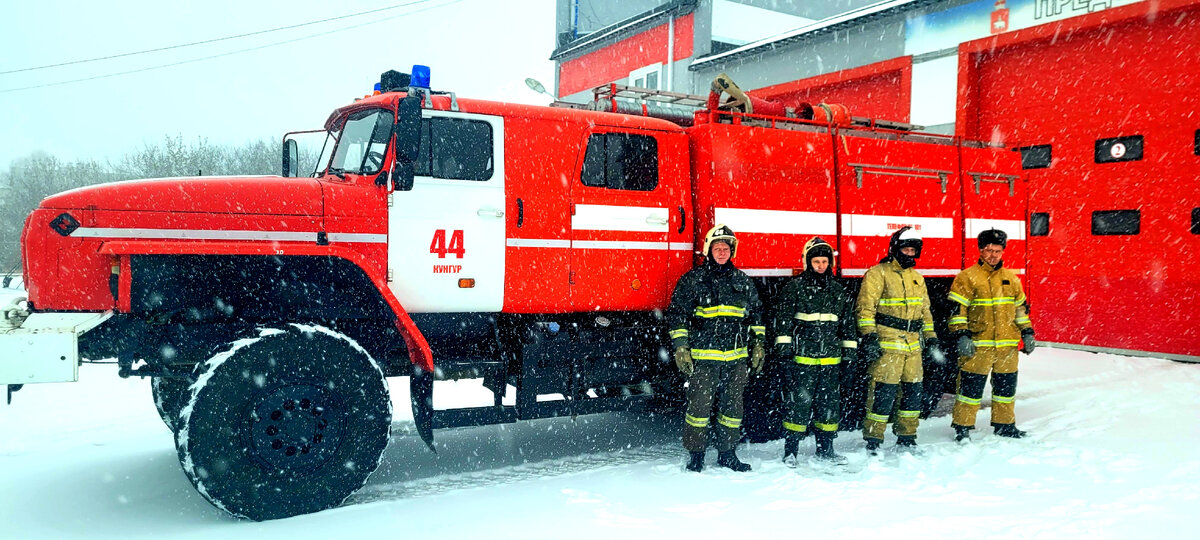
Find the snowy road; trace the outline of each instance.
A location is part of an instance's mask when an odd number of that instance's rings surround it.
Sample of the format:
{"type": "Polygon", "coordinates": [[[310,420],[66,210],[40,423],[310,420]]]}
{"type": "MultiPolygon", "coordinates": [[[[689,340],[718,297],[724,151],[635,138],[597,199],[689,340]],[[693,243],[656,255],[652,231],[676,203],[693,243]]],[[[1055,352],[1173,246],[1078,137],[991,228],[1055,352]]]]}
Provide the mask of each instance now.
{"type": "MultiPolygon", "coordinates": [[[[712,468],[699,475],[683,472],[676,420],[629,414],[610,414],[436,432],[440,453],[432,454],[409,429],[407,394],[396,391],[397,423],[382,467],[344,508],[268,523],[240,522],[224,516],[197,495],[179,469],[169,432],[155,415],[147,381],[118,379],[114,366],[83,366],[79,384],[27,385],[8,407],[0,405],[0,538],[302,537],[413,533],[423,537],[510,538],[715,537],[719,535],[770,537],[807,530],[832,531],[849,538],[922,535],[985,537],[1196,537],[1191,513],[1200,501],[1200,431],[1195,422],[1200,407],[1200,365],[1043,349],[1023,361],[1018,399],[1018,423],[1033,436],[1021,441],[1001,440],[982,428],[968,447],[954,445],[947,415],[921,423],[922,457],[888,453],[868,462],[857,434],[841,434],[836,448],[849,456],[856,471],[830,474],[805,464],[794,470],[777,463],[781,442],[751,445],[740,452],[756,469],[745,475],[712,468]]],[[[446,387],[446,394],[474,398],[468,384],[446,387]]],[[[405,389],[404,380],[392,380],[392,388],[405,389]]],[[[980,426],[987,425],[987,409],[980,413],[980,426]]]]}

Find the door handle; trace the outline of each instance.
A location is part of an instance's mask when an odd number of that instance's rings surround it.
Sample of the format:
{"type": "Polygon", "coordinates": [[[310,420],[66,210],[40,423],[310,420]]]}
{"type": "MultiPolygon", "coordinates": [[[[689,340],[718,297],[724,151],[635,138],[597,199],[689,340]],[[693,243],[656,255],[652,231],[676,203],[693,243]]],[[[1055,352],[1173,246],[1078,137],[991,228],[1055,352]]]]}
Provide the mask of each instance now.
{"type": "Polygon", "coordinates": [[[647,224],[658,225],[664,225],[668,223],[667,218],[655,216],[652,215],[646,218],[645,221],[647,224]]]}
{"type": "Polygon", "coordinates": [[[489,217],[500,218],[504,216],[504,211],[492,208],[482,208],[477,211],[477,215],[481,217],[489,217]]]}

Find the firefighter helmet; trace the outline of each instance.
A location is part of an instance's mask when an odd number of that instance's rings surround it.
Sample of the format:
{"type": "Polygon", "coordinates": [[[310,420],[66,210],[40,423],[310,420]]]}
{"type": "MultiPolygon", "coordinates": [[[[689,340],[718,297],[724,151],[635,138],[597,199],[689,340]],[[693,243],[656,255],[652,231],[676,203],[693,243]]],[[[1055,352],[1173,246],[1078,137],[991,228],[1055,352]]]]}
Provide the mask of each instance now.
{"type": "Polygon", "coordinates": [[[889,256],[896,260],[900,264],[902,268],[910,268],[915,266],[915,259],[920,258],[922,249],[923,241],[919,233],[911,227],[905,226],[894,233],[891,237],[889,248],[889,256]],[[915,252],[913,256],[905,255],[901,250],[909,247],[915,248],[915,252]]]}
{"type": "Polygon", "coordinates": [[[727,226],[722,224],[718,224],[706,233],[703,249],[703,255],[709,257],[712,243],[716,241],[722,241],[727,243],[731,249],[731,259],[736,256],[737,248],[737,240],[732,230],[727,226]]]}
{"type": "Polygon", "coordinates": [[[811,239],[804,246],[804,254],[803,269],[808,270],[811,266],[811,259],[815,257],[828,257],[831,268],[833,266],[834,252],[832,246],[819,236],[811,239]]]}

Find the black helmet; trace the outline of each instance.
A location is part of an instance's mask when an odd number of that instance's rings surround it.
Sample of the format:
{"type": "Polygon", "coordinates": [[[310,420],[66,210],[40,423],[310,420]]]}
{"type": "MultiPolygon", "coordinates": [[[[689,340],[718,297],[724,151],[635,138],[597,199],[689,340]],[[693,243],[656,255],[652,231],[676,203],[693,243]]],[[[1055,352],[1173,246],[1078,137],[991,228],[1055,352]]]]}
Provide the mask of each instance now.
{"type": "Polygon", "coordinates": [[[894,233],[891,237],[889,248],[889,256],[900,264],[902,268],[910,268],[915,266],[915,260],[920,258],[922,249],[923,241],[920,235],[911,227],[905,226],[894,233]],[[915,248],[915,254],[911,256],[906,255],[901,252],[902,248],[912,247],[915,248]]]}
{"type": "Polygon", "coordinates": [[[993,228],[981,232],[978,237],[978,245],[981,250],[990,244],[998,245],[1003,248],[1006,247],[1007,239],[1007,235],[1004,231],[993,228]]]}
{"type": "Polygon", "coordinates": [[[828,257],[831,268],[833,264],[834,252],[832,246],[820,237],[814,237],[807,242],[804,247],[804,271],[810,271],[812,258],[817,257],[828,257]]]}

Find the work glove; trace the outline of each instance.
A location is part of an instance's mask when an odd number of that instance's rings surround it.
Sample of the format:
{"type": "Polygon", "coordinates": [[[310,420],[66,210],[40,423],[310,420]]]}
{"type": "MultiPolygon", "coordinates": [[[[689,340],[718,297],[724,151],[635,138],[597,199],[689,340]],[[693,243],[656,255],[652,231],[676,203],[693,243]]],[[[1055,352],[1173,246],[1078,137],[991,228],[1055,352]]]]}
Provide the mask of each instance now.
{"type": "Polygon", "coordinates": [[[750,361],[752,369],[756,373],[761,372],[765,353],[764,347],[762,343],[756,343],[752,346],[750,361]]]}
{"type": "Polygon", "coordinates": [[[969,335],[963,334],[958,337],[957,342],[957,348],[960,357],[973,357],[976,353],[976,347],[969,335]]]}
{"type": "Polygon", "coordinates": [[[1023,344],[1021,350],[1026,354],[1031,354],[1036,347],[1036,342],[1033,331],[1022,332],[1022,338],[1023,344]]]}
{"type": "Polygon", "coordinates": [[[676,366],[686,376],[691,377],[691,372],[695,371],[695,367],[691,365],[691,349],[684,347],[676,347],[676,366]]]}
{"type": "Polygon", "coordinates": [[[940,340],[934,336],[926,339],[925,344],[925,348],[932,360],[938,363],[945,363],[946,357],[941,347],[940,340]]]}
{"type": "Polygon", "coordinates": [[[680,371],[687,376],[691,376],[694,371],[693,361],[690,353],[690,349],[686,347],[679,347],[675,349],[674,356],[675,363],[680,371]]]}
{"type": "Polygon", "coordinates": [[[877,333],[871,333],[860,336],[859,343],[859,351],[863,360],[869,363],[878,360],[882,355],[882,348],[880,344],[879,338],[877,333]]]}

